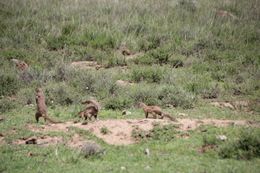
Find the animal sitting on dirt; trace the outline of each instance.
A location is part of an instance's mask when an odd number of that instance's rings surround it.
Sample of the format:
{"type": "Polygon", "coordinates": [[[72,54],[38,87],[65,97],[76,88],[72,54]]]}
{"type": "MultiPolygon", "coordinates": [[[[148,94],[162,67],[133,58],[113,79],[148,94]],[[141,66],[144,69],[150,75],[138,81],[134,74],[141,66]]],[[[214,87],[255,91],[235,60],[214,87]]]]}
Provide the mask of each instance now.
{"type": "Polygon", "coordinates": [[[149,114],[152,114],[153,118],[155,119],[159,118],[157,117],[158,115],[160,119],[163,119],[165,117],[169,118],[172,121],[176,121],[176,119],[175,118],[171,116],[167,113],[162,112],[162,109],[158,106],[148,106],[142,102],[140,102],[139,105],[139,107],[143,109],[145,113],[145,117],[148,118],[149,114]]]}
{"type": "Polygon", "coordinates": [[[42,117],[44,118],[45,122],[46,122],[47,119],[50,123],[60,123],[58,122],[57,122],[49,118],[47,114],[47,107],[45,103],[45,97],[42,89],[40,88],[36,88],[36,101],[37,109],[35,115],[35,116],[37,123],[39,122],[39,118],[42,117]]]}
{"type": "Polygon", "coordinates": [[[101,108],[99,103],[97,101],[93,100],[87,100],[83,102],[82,103],[82,104],[86,104],[86,108],[82,111],[79,112],[78,114],[79,114],[81,118],[85,118],[85,120],[90,119],[90,121],[93,116],[96,120],[97,118],[98,113],[101,108]]]}

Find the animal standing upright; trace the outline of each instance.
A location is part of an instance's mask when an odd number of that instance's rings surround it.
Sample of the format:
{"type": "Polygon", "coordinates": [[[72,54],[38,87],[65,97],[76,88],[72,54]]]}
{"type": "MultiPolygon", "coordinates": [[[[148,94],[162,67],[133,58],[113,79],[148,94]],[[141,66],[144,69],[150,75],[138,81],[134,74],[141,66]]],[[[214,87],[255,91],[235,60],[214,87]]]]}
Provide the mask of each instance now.
{"type": "Polygon", "coordinates": [[[45,102],[45,98],[42,88],[36,88],[36,103],[37,107],[35,115],[35,118],[38,124],[39,120],[40,119],[38,118],[43,117],[46,123],[47,119],[50,123],[60,123],[58,122],[57,122],[49,118],[47,112],[47,107],[45,102]]]}

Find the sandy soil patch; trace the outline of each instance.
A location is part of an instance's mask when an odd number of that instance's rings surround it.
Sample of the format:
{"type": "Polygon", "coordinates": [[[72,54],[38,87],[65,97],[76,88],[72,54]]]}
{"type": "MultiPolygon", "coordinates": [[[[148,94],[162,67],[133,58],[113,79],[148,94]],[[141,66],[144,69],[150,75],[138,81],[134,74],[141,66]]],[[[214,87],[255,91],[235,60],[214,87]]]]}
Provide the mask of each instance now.
{"type": "Polygon", "coordinates": [[[228,120],[206,119],[201,120],[197,119],[177,119],[177,122],[173,122],[168,120],[150,119],[123,119],[119,120],[113,119],[115,120],[101,120],[90,122],[86,125],[82,125],[81,123],[65,122],[67,123],[53,124],[44,125],[40,126],[30,125],[27,127],[32,130],[37,132],[58,131],[68,131],[69,127],[76,127],[85,130],[89,131],[109,144],[116,145],[125,145],[132,144],[136,142],[132,137],[132,133],[133,129],[138,128],[142,130],[148,131],[152,129],[154,123],[159,123],[163,125],[171,123],[172,124],[178,125],[179,129],[183,131],[189,130],[193,130],[202,125],[213,125],[217,127],[222,127],[230,125],[236,125],[249,126],[258,127],[260,126],[259,122],[250,122],[243,120],[228,120]],[[101,131],[102,128],[107,128],[110,132],[107,134],[103,134],[101,131]]]}
{"type": "Polygon", "coordinates": [[[37,137],[35,136],[26,138],[22,138],[15,141],[13,141],[13,144],[19,145],[24,144],[36,144],[42,146],[56,145],[63,142],[63,139],[64,138],[55,136],[53,137],[45,135],[43,136],[37,137]]]}

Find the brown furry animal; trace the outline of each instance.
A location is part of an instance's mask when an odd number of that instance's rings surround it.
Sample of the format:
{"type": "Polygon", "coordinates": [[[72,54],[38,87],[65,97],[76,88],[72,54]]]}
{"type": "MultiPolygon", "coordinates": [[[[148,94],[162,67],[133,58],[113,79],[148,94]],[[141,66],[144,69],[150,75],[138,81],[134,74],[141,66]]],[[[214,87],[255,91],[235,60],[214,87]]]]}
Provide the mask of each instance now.
{"type": "Polygon", "coordinates": [[[87,104],[86,108],[82,111],[77,114],[81,115],[79,116],[86,119],[84,120],[91,119],[93,116],[96,120],[97,118],[98,113],[101,108],[100,104],[97,101],[93,100],[87,100],[81,103],[83,104],[87,104]]]}
{"type": "Polygon", "coordinates": [[[167,113],[162,112],[162,109],[158,106],[148,106],[145,104],[141,102],[139,103],[139,107],[140,107],[144,110],[145,114],[145,117],[148,118],[149,114],[152,114],[153,118],[156,119],[157,119],[157,114],[161,120],[162,119],[165,117],[166,117],[173,121],[177,121],[176,120],[175,118],[171,116],[167,113]]]}
{"type": "Polygon", "coordinates": [[[86,108],[94,106],[92,107],[95,107],[95,110],[96,108],[98,112],[101,108],[100,104],[95,100],[91,99],[92,100],[87,100],[83,102],[82,103],[82,104],[86,104],[88,106],[86,108]]]}
{"type": "Polygon", "coordinates": [[[58,122],[57,122],[49,118],[47,114],[47,107],[45,103],[45,97],[42,89],[41,88],[37,88],[36,91],[36,99],[37,109],[35,115],[35,116],[37,123],[39,122],[39,118],[41,117],[45,118],[44,119],[46,123],[46,119],[47,120],[52,123],[60,123],[58,122]]]}
{"type": "Polygon", "coordinates": [[[85,119],[86,120],[90,119],[90,121],[93,116],[96,120],[97,118],[97,116],[98,112],[96,108],[92,106],[87,107],[85,110],[79,112],[78,114],[80,117],[85,119]]]}

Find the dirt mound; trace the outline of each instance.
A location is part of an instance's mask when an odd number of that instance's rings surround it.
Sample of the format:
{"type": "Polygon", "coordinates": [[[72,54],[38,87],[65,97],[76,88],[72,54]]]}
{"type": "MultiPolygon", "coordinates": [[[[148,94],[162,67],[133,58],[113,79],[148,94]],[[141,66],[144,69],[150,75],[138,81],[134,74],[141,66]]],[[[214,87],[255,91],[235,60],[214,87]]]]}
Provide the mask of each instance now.
{"type": "Polygon", "coordinates": [[[36,132],[61,131],[68,131],[69,127],[75,127],[86,130],[90,131],[98,137],[102,139],[106,142],[110,144],[117,145],[122,145],[131,144],[135,142],[132,138],[131,136],[132,130],[136,127],[138,127],[143,130],[150,130],[153,128],[153,124],[154,122],[158,122],[164,124],[170,123],[167,121],[162,120],[146,119],[141,119],[139,120],[107,120],[97,121],[91,122],[86,125],[82,125],[81,123],[65,122],[67,123],[54,124],[44,125],[40,127],[40,128],[33,125],[29,125],[29,129],[36,132]],[[108,134],[103,134],[101,131],[102,128],[106,128],[111,132],[108,134]]]}
{"type": "Polygon", "coordinates": [[[251,102],[246,100],[240,100],[236,101],[214,101],[210,103],[212,105],[216,107],[223,108],[228,108],[232,110],[244,111],[248,112],[252,111],[250,109],[250,105],[254,103],[251,102]]]}
{"type": "Polygon", "coordinates": [[[195,119],[178,119],[178,121],[180,124],[180,129],[183,130],[193,130],[202,125],[213,125],[217,127],[224,127],[230,125],[247,125],[251,124],[247,121],[243,120],[226,120],[208,119],[201,119],[203,120],[195,119]]]}
{"type": "MultiPolygon", "coordinates": [[[[90,142],[88,140],[84,140],[79,134],[74,134],[70,139],[65,141],[63,137],[57,136],[46,136],[48,135],[40,136],[36,136],[21,138],[17,140],[12,142],[13,144],[17,145],[32,144],[41,146],[45,146],[56,145],[62,143],[70,147],[71,148],[81,148],[86,142],[90,142]]],[[[2,138],[0,138],[0,145],[2,141],[2,138]]]]}
{"type": "Polygon", "coordinates": [[[67,141],[67,145],[72,148],[82,148],[86,142],[89,142],[85,140],[78,134],[74,134],[74,135],[71,139],[67,141]]]}
{"type": "MultiPolygon", "coordinates": [[[[154,123],[159,123],[163,125],[169,124],[169,123],[178,125],[180,130],[184,131],[189,130],[193,130],[202,125],[212,125],[220,127],[231,125],[245,125],[250,126],[259,127],[259,123],[254,122],[250,122],[242,120],[227,120],[205,119],[200,120],[198,119],[177,119],[177,122],[173,122],[168,120],[150,119],[124,119],[120,120],[102,120],[90,122],[86,125],[82,125],[81,123],[65,122],[67,123],[54,124],[44,125],[40,127],[36,127],[35,125],[29,125],[28,128],[32,130],[37,132],[52,131],[68,131],[69,127],[75,127],[92,132],[93,134],[102,139],[109,144],[116,145],[123,145],[132,144],[136,142],[132,137],[132,131],[137,127],[143,130],[147,131],[152,129],[154,123]],[[105,128],[109,130],[109,133],[106,134],[102,133],[102,128],[105,128]]],[[[75,139],[80,137],[76,136],[74,140],[71,141],[72,146],[74,141],[80,141],[75,139]]],[[[79,144],[80,145],[83,143],[79,144]]]]}

